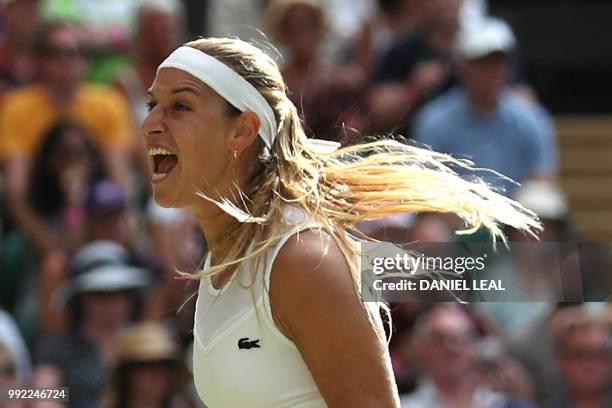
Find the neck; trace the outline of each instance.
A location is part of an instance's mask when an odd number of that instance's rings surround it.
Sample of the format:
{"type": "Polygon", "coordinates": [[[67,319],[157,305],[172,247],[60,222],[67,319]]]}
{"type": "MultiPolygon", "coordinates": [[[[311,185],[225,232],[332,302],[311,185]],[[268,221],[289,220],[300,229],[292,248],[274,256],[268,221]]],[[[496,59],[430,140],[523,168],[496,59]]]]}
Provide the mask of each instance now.
{"type": "Polygon", "coordinates": [[[157,395],[152,395],[148,393],[132,393],[131,397],[130,397],[128,406],[132,408],[151,408],[162,407],[163,403],[158,397],[157,395]]]}
{"type": "Polygon", "coordinates": [[[481,116],[485,116],[490,114],[494,112],[497,108],[498,102],[498,98],[495,96],[487,97],[477,96],[473,94],[468,91],[468,95],[470,104],[472,108],[477,114],[481,116]]]}
{"type": "Polygon", "coordinates": [[[51,100],[55,105],[59,105],[61,107],[65,107],[69,105],[73,102],[76,97],[77,92],[80,84],[59,84],[55,82],[47,81],[45,85],[49,96],[51,100]]]}
{"type": "Polygon", "coordinates": [[[233,218],[222,210],[218,208],[213,203],[212,208],[192,210],[206,239],[208,248],[211,253],[211,265],[223,257],[227,251],[229,244],[226,231],[228,226],[233,222],[233,218]]]}
{"type": "Polygon", "coordinates": [[[465,378],[440,378],[432,377],[432,381],[442,397],[446,400],[456,402],[469,400],[472,396],[475,386],[474,382],[470,379],[466,380],[465,378]]]}
{"type": "MultiPolygon", "coordinates": [[[[211,253],[211,266],[225,257],[230,246],[234,244],[233,237],[228,235],[228,229],[240,222],[213,203],[201,198],[195,203],[187,207],[198,222],[206,240],[208,248],[211,253]]],[[[240,208],[245,208],[239,198],[242,193],[248,197],[251,190],[250,180],[252,180],[254,174],[259,174],[263,169],[257,158],[258,152],[258,143],[252,143],[241,155],[240,160],[228,162],[225,168],[225,174],[233,174],[231,183],[225,184],[234,186],[227,190],[223,189],[212,197],[221,200],[223,196],[232,201],[240,208]]]]}

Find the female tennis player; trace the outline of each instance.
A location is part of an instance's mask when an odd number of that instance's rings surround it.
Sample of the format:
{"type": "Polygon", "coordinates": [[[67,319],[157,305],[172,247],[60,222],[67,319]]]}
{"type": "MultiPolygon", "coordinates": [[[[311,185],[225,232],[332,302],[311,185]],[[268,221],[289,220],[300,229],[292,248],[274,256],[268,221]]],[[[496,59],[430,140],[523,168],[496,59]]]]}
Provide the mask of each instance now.
{"type": "Polygon", "coordinates": [[[188,208],[198,219],[210,249],[201,270],[188,276],[200,279],[194,327],[194,380],[199,394],[208,407],[398,407],[399,403],[378,304],[361,302],[355,223],[407,211],[430,211],[456,214],[464,220],[468,231],[486,226],[494,237],[501,237],[500,223],[531,232],[539,226],[532,214],[517,204],[491,191],[483,182],[463,180],[448,165],[468,166],[450,157],[388,139],[340,149],[336,145],[307,138],[294,105],[289,101],[283,79],[275,62],[261,50],[240,40],[207,38],[192,41],[177,49],[161,64],[149,93],[149,113],[142,126],[151,161],[154,197],[161,206],[188,208]]]}

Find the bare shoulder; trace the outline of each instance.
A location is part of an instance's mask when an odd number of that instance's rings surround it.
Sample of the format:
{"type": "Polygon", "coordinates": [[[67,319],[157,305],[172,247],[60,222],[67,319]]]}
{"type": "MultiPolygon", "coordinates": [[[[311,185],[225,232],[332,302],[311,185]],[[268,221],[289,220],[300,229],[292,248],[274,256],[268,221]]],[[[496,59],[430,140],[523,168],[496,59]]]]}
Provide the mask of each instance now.
{"type": "Polygon", "coordinates": [[[364,309],[359,297],[355,290],[355,286],[347,260],[332,236],[325,232],[314,229],[302,232],[291,237],[279,252],[272,268],[270,288],[270,297],[274,313],[281,330],[294,340],[296,326],[308,325],[310,321],[315,324],[333,316],[338,317],[343,313],[354,314],[364,309]],[[330,314],[329,310],[337,310],[338,313],[330,314]]]}
{"type": "Polygon", "coordinates": [[[338,295],[344,293],[355,297],[354,285],[348,262],[336,242],[330,234],[316,229],[301,232],[291,237],[278,253],[272,269],[272,279],[279,295],[285,293],[300,292],[293,295],[306,294],[317,297],[333,294],[338,295]]]}

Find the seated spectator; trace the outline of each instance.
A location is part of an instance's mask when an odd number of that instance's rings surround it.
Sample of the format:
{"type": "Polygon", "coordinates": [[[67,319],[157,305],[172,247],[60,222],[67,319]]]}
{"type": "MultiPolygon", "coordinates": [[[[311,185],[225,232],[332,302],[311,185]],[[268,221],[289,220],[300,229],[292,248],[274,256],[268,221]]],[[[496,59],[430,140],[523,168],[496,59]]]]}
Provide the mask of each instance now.
{"type": "Polygon", "coordinates": [[[28,197],[28,208],[22,208],[19,212],[32,211],[22,223],[22,230],[30,239],[34,248],[60,247],[67,250],[74,250],[83,243],[86,217],[85,210],[85,199],[90,188],[104,173],[100,157],[89,134],[81,127],[69,122],[61,122],[52,127],[34,158],[28,197]]]}
{"type": "MultiPolygon", "coordinates": [[[[553,126],[550,119],[543,109],[526,102],[507,90],[508,76],[508,53],[515,47],[515,38],[509,26],[501,20],[489,19],[476,29],[465,31],[458,42],[458,50],[462,59],[460,65],[461,86],[449,91],[426,106],[416,118],[413,131],[414,138],[430,146],[437,151],[469,159],[475,162],[476,167],[492,169],[519,183],[532,178],[555,178],[558,168],[558,155],[553,126]]],[[[506,195],[513,196],[517,185],[505,178],[483,172],[482,177],[495,186],[502,188],[506,195]]]]}
{"type": "Polygon", "coordinates": [[[556,322],[561,320],[567,309],[575,308],[575,303],[560,302],[552,306],[550,313],[535,321],[521,331],[516,332],[508,338],[512,353],[527,370],[533,380],[535,391],[535,398],[541,408],[554,408],[560,399],[562,386],[554,360],[554,337],[553,328],[556,322]]]}
{"type": "Polygon", "coordinates": [[[358,67],[338,66],[324,56],[320,46],[326,31],[324,10],[320,2],[313,0],[290,0],[288,1],[273,1],[269,10],[272,31],[276,39],[287,48],[287,58],[282,73],[289,92],[289,97],[300,111],[310,135],[320,139],[333,140],[349,144],[353,143],[360,133],[362,122],[359,103],[365,86],[364,77],[358,67]]]}
{"type": "Polygon", "coordinates": [[[4,36],[0,41],[0,96],[3,96],[5,92],[14,88],[32,83],[36,78],[38,72],[37,61],[35,55],[35,41],[40,25],[40,19],[39,0],[4,0],[0,6],[4,25],[4,36]]]}
{"type": "Polygon", "coordinates": [[[390,82],[403,81],[410,77],[409,83],[421,92],[431,92],[442,86],[451,73],[450,61],[456,34],[459,28],[459,16],[462,4],[462,0],[412,0],[410,6],[414,27],[406,36],[396,43],[380,61],[375,76],[376,82],[390,82]],[[427,81],[421,80],[428,77],[427,81]]]}
{"type": "Polygon", "coordinates": [[[151,200],[147,209],[154,207],[153,214],[149,214],[147,231],[138,229],[136,215],[128,209],[126,197],[117,185],[108,180],[101,180],[90,189],[86,202],[87,226],[87,241],[109,241],[120,245],[128,251],[127,258],[130,264],[145,267],[152,271],[151,295],[143,313],[145,319],[158,320],[170,316],[185,327],[185,332],[189,335],[193,325],[193,317],[184,310],[176,317],[176,311],[197,288],[197,281],[178,280],[176,270],[195,271],[197,259],[202,253],[203,248],[196,244],[195,232],[201,235],[196,221],[181,209],[160,208],[151,200]],[[139,232],[145,233],[150,239],[135,239],[139,232]]]}
{"type": "Polygon", "coordinates": [[[181,394],[186,383],[188,373],[183,361],[183,357],[178,345],[163,326],[158,323],[143,323],[128,329],[120,335],[118,347],[118,358],[112,373],[109,390],[102,399],[102,406],[106,408],[173,408],[188,407],[186,400],[181,394]]]}
{"type": "MultiPolygon", "coordinates": [[[[129,174],[126,152],[133,141],[133,136],[128,107],[123,98],[111,89],[86,85],[82,81],[86,63],[74,29],[65,25],[53,25],[46,28],[41,35],[39,50],[41,65],[41,83],[7,93],[0,111],[0,159],[5,161],[8,205],[20,228],[27,224],[28,212],[22,211],[27,201],[27,184],[34,165],[33,156],[42,144],[44,137],[52,126],[59,121],[68,119],[80,124],[92,135],[95,144],[99,147],[110,178],[129,191],[129,174]]],[[[52,249],[44,244],[39,250],[43,252],[52,249]]]]}
{"type": "Polygon", "coordinates": [[[59,281],[63,280],[68,254],[84,243],[86,230],[85,197],[91,186],[103,173],[100,158],[89,135],[83,128],[70,122],[60,122],[53,126],[43,140],[33,160],[26,198],[22,205],[13,209],[22,228],[9,234],[6,239],[5,272],[3,285],[9,290],[7,307],[18,310],[17,316],[28,338],[40,329],[44,332],[56,324],[50,319],[38,321],[39,310],[45,310],[50,294],[48,288],[56,286],[59,281]]]}
{"type": "MultiPolygon", "coordinates": [[[[92,58],[88,71],[87,79],[99,83],[110,83],[118,72],[131,64],[131,53],[133,49],[132,36],[134,29],[135,15],[141,0],[40,0],[43,18],[47,21],[75,24],[79,29],[79,34],[84,45],[88,50],[92,58]]],[[[145,0],[149,2],[153,0],[145,0]]]]}
{"type": "Polygon", "coordinates": [[[136,318],[143,299],[134,291],[148,287],[150,279],[146,270],[132,267],[125,263],[128,254],[120,245],[106,241],[88,243],[78,251],[74,257],[71,277],[56,293],[56,301],[67,313],[68,326],[59,334],[41,338],[35,349],[35,359],[38,369],[53,373],[54,381],[55,386],[63,385],[70,388],[70,404],[74,408],[95,406],[102,392],[108,384],[109,371],[117,357],[117,340],[120,332],[136,318]]]}
{"type": "MultiPolygon", "coordinates": [[[[541,241],[548,242],[561,242],[575,239],[575,235],[573,231],[572,221],[568,203],[564,193],[558,184],[547,180],[530,180],[522,184],[520,189],[516,193],[514,199],[519,203],[535,212],[538,216],[543,225],[543,230],[539,237],[541,241]]],[[[514,231],[511,231],[510,241],[520,241],[524,238],[519,234],[514,231]]]]}
{"type": "Polygon", "coordinates": [[[31,365],[30,356],[23,338],[17,326],[11,316],[0,308],[0,389],[13,388],[20,386],[30,385],[31,377],[31,365]]]}
{"type": "Polygon", "coordinates": [[[203,253],[206,253],[206,244],[196,219],[183,209],[167,208],[160,207],[152,198],[147,205],[146,212],[148,223],[148,234],[151,239],[151,254],[156,264],[160,266],[163,272],[158,285],[153,291],[147,311],[146,318],[156,320],[171,318],[183,341],[192,341],[193,315],[195,308],[195,302],[191,301],[187,302],[197,290],[199,282],[192,280],[177,279],[177,270],[188,272],[195,271],[203,253]],[[180,309],[180,313],[176,313],[176,309],[180,309]]]}
{"type": "MultiPolygon", "coordinates": [[[[158,254],[148,250],[149,240],[138,234],[147,232],[138,228],[137,214],[128,207],[127,198],[122,190],[116,184],[105,179],[97,181],[90,189],[86,201],[87,230],[86,241],[110,241],[123,247],[128,253],[128,260],[130,264],[148,268],[158,274],[156,265],[164,263],[158,260],[158,254]]],[[[177,251],[193,251],[192,247],[186,249],[184,245],[178,245],[177,251]]],[[[176,229],[180,228],[180,221],[176,219],[176,229]]],[[[176,245],[181,241],[173,240],[176,245]]],[[[176,268],[182,264],[173,264],[176,268]]],[[[184,234],[186,231],[181,230],[184,234]]]]}
{"type": "MultiPolygon", "coordinates": [[[[543,180],[532,180],[524,184],[515,196],[516,201],[536,212],[545,228],[540,235],[540,241],[552,243],[540,245],[544,248],[547,244],[551,248],[557,242],[563,254],[560,266],[561,278],[563,282],[563,299],[581,300],[595,302],[603,302],[609,300],[612,293],[612,275],[608,272],[612,267],[612,253],[608,244],[603,242],[591,242],[585,245],[579,242],[584,242],[584,238],[579,236],[574,227],[568,204],[560,187],[555,183],[543,180]]],[[[516,231],[510,231],[508,235],[510,241],[522,241],[526,238],[516,231]]],[[[545,275],[541,280],[547,280],[545,275]]],[[[533,282],[532,276],[528,279],[533,282]]]]}
{"type": "Polygon", "coordinates": [[[559,318],[554,332],[555,358],[564,387],[564,394],[554,406],[556,408],[602,408],[612,406],[612,331],[609,323],[604,320],[603,316],[592,315],[583,307],[577,309],[567,310],[565,315],[559,318]]]}
{"type": "Polygon", "coordinates": [[[369,96],[369,102],[372,112],[372,131],[384,132],[401,127],[405,124],[409,114],[413,113],[425,103],[449,88],[455,80],[452,53],[456,35],[459,29],[459,17],[462,0],[411,0],[410,11],[413,20],[412,27],[404,36],[396,41],[393,45],[379,60],[374,70],[373,78],[376,84],[372,89],[369,96]]]}
{"type": "MultiPolygon", "coordinates": [[[[575,239],[571,231],[571,222],[567,202],[560,188],[553,182],[546,180],[528,180],[519,188],[514,197],[517,202],[536,213],[545,229],[539,235],[540,242],[534,242],[532,237],[527,236],[518,231],[508,228],[506,236],[514,245],[509,253],[500,253],[493,263],[491,259],[486,273],[489,279],[502,279],[507,293],[492,293],[482,294],[476,307],[481,312],[491,317],[496,323],[501,332],[507,335],[512,339],[530,329],[533,324],[541,324],[551,312],[556,302],[563,300],[568,294],[563,292],[566,285],[577,291],[578,286],[564,283],[565,279],[575,276],[579,277],[581,272],[574,262],[559,259],[562,252],[562,243],[575,239]],[[507,297],[508,293],[512,294],[512,298],[507,297]]],[[[583,293],[574,292],[572,297],[582,297],[583,293]]]]}
{"type": "Polygon", "coordinates": [[[398,39],[414,26],[414,14],[411,8],[412,0],[378,0],[378,13],[371,18],[365,21],[355,42],[353,53],[365,73],[370,77],[373,69],[377,64],[380,59],[394,44],[398,39]]]}
{"type": "Polygon", "coordinates": [[[511,397],[513,393],[523,394],[525,380],[521,371],[515,363],[496,349],[495,353],[487,353],[482,348],[486,344],[479,341],[477,327],[474,321],[464,310],[457,306],[444,304],[436,306],[415,323],[412,336],[412,354],[414,361],[422,371],[422,376],[414,392],[402,397],[401,402],[402,407],[411,408],[455,408],[459,407],[502,408],[532,407],[532,405],[517,398],[511,397]],[[490,379],[504,377],[504,371],[507,376],[501,381],[496,383],[490,379]]]}
{"type": "Polygon", "coordinates": [[[115,242],[127,248],[131,248],[131,234],[128,210],[127,198],[119,186],[108,180],[101,180],[92,186],[87,196],[85,208],[88,222],[87,240],[92,241],[103,240],[115,242]]]}
{"type": "Polygon", "coordinates": [[[2,393],[2,400],[0,400],[0,407],[5,408],[25,408],[26,401],[23,399],[8,399],[7,390],[19,390],[24,388],[25,384],[19,383],[16,377],[16,364],[14,356],[0,343],[0,389],[2,393]]]}
{"type": "Polygon", "coordinates": [[[138,127],[147,115],[146,102],[147,91],[153,82],[159,65],[175,48],[179,46],[184,36],[182,25],[184,18],[182,6],[178,0],[164,1],[155,0],[142,3],[138,13],[137,25],[138,27],[135,39],[135,46],[136,60],[133,67],[124,70],[116,77],[116,85],[125,93],[131,106],[135,122],[138,127]]]}
{"type": "MultiPolygon", "coordinates": [[[[133,119],[137,134],[140,134],[140,126],[147,114],[147,91],[153,82],[159,65],[173,50],[179,46],[184,36],[183,27],[185,18],[183,6],[179,0],[155,0],[142,3],[137,16],[137,28],[134,43],[135,60],[133,66],[125,67],[114,79],[115,85],[126,96],[131,108],[133,119]]],[[[150,176],[148,165],[149,158],[144,143],[144,139],[139,137],[134,144],[131,154],[142,179],[144,188],[149,189],[150,185],[148,181],[150,176]]]]}

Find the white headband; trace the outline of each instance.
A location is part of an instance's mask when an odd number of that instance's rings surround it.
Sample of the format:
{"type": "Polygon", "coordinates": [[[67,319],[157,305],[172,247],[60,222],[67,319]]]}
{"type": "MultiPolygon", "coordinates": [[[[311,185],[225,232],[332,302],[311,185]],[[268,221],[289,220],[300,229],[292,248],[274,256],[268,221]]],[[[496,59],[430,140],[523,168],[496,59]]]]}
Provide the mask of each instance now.
{"type": "Polygon", "coordinates": [[[259,135],[268,148],[272,147],[277,131],[277,126],[273,111],[263,96],[245,79],[225,64],[201,51],[191,47],[183,46],[177,49],[158,67],[158,71],[163,68],[175,68],[190,74],[200,80],[211,88],[228,102],[242,112],[253,111],[258,115],[261,123],[259,131],[259,135]]]}

